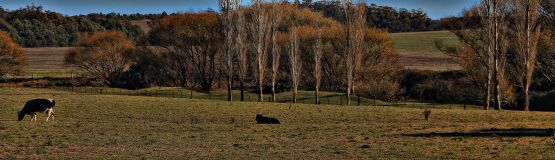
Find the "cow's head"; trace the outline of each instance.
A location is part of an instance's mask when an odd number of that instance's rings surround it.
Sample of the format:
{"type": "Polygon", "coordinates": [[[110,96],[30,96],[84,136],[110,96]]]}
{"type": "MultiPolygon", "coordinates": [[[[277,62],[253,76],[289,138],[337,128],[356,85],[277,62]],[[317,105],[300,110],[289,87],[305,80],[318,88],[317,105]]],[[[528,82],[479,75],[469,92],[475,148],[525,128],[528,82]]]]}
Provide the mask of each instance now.
{"type": "Polygon", "coordinates": [[[24,113],[20,112],[18,112],[18,121],[22,121],[25,115],[24,113]]]}
{"type": "Polygon", "coordinates": [[[54,107],[56,102],[54,101],[56,100],[49,100],[52,102],[49,104],[48,105],[49,108],[53,108],[54,107]]]}

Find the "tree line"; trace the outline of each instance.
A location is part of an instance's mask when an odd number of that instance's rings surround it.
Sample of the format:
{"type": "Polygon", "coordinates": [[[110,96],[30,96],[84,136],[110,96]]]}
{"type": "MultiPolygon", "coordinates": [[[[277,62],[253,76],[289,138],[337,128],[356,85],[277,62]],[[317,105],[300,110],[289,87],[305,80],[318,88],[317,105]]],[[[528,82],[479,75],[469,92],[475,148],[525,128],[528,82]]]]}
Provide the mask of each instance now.
{"type": "MultiPolygon", "coordinates": [[[[387,6],[379,6],[374,4],[370,4],[365,12],[365,21],[367,26],[384,29],[392,33],[399,32],[408,32],[438,30],[441,26],[433,24],[440,24],[439,21],[432,21],[422,9],[414,9],[410,10],[403,8],[397,9],[387,6]]],[[[325,16],[334,18],[339,21],[344,21],[343,11],[341,1],[318,1],[314,2],[310,1],[296,2],[299,7],[305,7],[315,11],[324,13],[325,16]]]]}
{"type": "MultiPolygon", "coordinates": [[[[44,10],[41,6],[32,5],[27,7],[11,11],[4,9],[0,6],[0,29],[9,33],[16,42],[25,47],[61,47],[78,45],[78,41],[81,33],[91,33],[99,31],[104,31],[115,30],[120,31],[130,38],[142,44],[148,43],[148,40],[144,40],[143,33],[138,27],[131,24],[130,20],[137,20],[148,19],[152,20],[154,27],[163,17],[170,16],[165,12],[158,14],[126,14],[110,13],[106,14],[98,13],[92,13],[87,15],[67,16],[51,11],[44,10]]],[[[370,27],[385,29],[389,32],[405,32],[435,30],[442,28],[439,21],[432,21],[424,11],[420,9],[416,10],[398,9],[386,6],[378,6],[373,4],[368,6],[365,12],[365,21],[367,26],[370,27]]],[[[279,3],[289,4],[301,9],[305,8],[317,12],[322,12],[326,17],[330,17],[338,21],[344,21],[341,2],[339,1],[318,1],[314,2],[310,1],[296,2],[291,3],[287,1],[279,3]]]]}
{"type": "Polygon", "coordinates": [[[320,89],[344,92],[348,95],[369,96],[386,99],[397,96],[399,90],[398,73],[401,69],[398,62],[399,56],[395,51],[389,33],[384,30],[369,28],[365,24],[367,5],[353,3],[349,1],[342,2],[346,21],[338,21],[306,8],[300,8],[292,4],[279,1],[269,3],[253,0],[251,6],[243,6],[236,0],[220,0],[221,12],[210,12],[176,14],[161,18],[158,27],[154,28],[147,37],[151,46],[137,46],[122,33],[113,31],[105,32],[97,32],[84,37],[81,47],[73,52],[66,58],[68,63],[74,64],[88,71],[91,75],[103,80],[107,86],[137,88],[156,86],[181,86],[206,92],[226,88],[230,101],[234,99],[232,90],[240,90],[241,94],[239,99],[244,100],[244,91],[257,92],[259,101],[264,101],[263,94],[271,94],[270,101],[275,101],[275,94],[284,91],[292,91],[295,97],[300,89],[307,90],[314,90],[317,96],[320,89]]]}

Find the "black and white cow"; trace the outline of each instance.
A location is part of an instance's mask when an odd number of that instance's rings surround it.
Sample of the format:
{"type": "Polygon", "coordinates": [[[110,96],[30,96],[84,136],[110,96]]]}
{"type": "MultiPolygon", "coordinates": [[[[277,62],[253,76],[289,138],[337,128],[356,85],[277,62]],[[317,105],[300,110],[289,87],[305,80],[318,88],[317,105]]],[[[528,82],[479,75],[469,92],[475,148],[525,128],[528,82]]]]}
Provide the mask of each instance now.
{"type": "Polygon", "coordinates": [[[31,121],[35,121],[36,123],[36,112],[41,112],[46,114],[49,116],[45,119],[47,123],[51,116],[53,120],[54,119],[54,115],[53,117],[54,112],[55,100],[49,99],[34,99],[29,101],[28,101],[20,112],[18,112],[18,120],[21,121],[25,116],[26,115],[30,115],[31,117],[31,121]]]}

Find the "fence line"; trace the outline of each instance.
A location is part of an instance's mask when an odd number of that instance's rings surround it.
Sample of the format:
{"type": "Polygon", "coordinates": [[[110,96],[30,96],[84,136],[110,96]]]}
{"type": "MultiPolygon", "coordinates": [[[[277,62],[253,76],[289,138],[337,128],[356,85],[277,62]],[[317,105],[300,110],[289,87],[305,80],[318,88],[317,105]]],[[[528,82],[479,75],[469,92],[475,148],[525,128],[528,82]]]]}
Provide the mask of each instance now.
{"type": "MultiPolygon", "coordinates": [[[[200,99],[218,100],[225,101],[227,100],[227,96],[218,96],[214,97],[214,95],[205,93],[195,93],[194,91],[185,89],[151,90],[130,90],[114,88],[84,87],[75,86],[57,87],[48,86],[44,87],[29,87],[19,82],[2,83],[3,80],[5,82],[17,79],[29,80],[27,79],[54,78],[76,78],[80,76],[79,74],[71,73],[62,73],[58,74],[46,74],[41,77],[32,73],[31,76],[23,76],[0,79],[0,88],[28,88],[51,89],[62,90],[77,93],[91,94],[110,95],[146,96],[153,97],[166,97],[177,98],[200,99]],[[190,93],[183,93],[187,91],[190,93]]],[[[388,102],[380,102],[379,104],[377,99],[364,99],[357,96],[352,96],[351,101],[351,106],[395,106],[418,107],[432,107],[432,108],[440,106],[445,107],[462,107],[466,108],[472,105],[462,104],[438,104],[433,102],[415,101],[407,101],[406,99],[398,101],[388,102]]],[[[328,95],[320,96],[320,104],[329,105],[345,105],[347,100],[345,94],[332,94],[328,95]]],[[[315,96],[301,96],[296,100],[302,104],[315,104],[315,96]]],[[[275,100],[279,103],[293,103],[293,95],[284,96],[280,94],[275,100]]],[[[258,98],[248,91],[245,97],[245,101],[253,102],[258,100],[258,98]]],[[[265,95],[269,100],[265,102],[271,102],[271,96],[265,95]]],[[[234,101],[238,101],[239,97],[234,95],[234,101]]]]}

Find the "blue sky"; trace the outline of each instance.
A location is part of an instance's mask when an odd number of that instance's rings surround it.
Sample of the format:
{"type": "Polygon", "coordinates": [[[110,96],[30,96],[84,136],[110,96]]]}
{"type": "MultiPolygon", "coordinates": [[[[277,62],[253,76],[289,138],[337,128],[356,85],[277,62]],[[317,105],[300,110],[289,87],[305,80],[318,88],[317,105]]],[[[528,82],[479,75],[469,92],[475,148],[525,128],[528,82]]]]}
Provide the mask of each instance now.
{"type": "MultiPolygon", "coordinates": [[[[171,13],[178,12],[201,11],[208,9],[208,8],[217,9],[217,0],[0,0],[0,5],[4,8],[12,10],[33,4],[42,6],[46,9],[68,15],[73,15],[93,13],[108,13],[113,12],[129,14],[130,13],[160,13],[164,11],[171,13]]],[[[379,5],[385,5],[397,8],[416,9],[420,8],[427,12],[432,19],[437,19],[442,17],[459,15],[463,9],[468,8],[478,3],[479,0],[367,0],[367,3],[373,3],[379,5]]]]}

